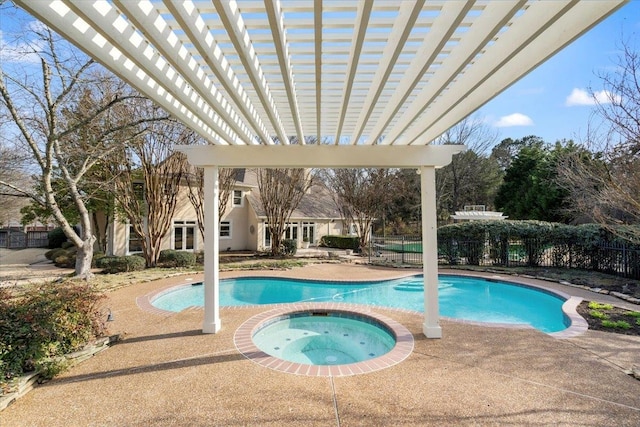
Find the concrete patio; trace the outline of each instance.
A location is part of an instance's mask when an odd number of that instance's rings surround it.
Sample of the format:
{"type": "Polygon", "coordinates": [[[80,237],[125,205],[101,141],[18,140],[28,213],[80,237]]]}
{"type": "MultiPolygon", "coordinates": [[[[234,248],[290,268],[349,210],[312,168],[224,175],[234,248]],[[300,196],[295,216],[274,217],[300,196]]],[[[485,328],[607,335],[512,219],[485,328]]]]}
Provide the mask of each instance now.
{"type": "MultiPolygon", "coordinates": [[[[532,329],[495,328],[442,320],[444,338],[432,340],[423,337],[421,315],[394,310],[372,309],[403,324],[414,334],[415,349],[407,359],[395,366],[367,374],[344,377],[311,377],[288,374],[261,367],[238,352],[232,339],[237,328],[250,317],[268,309],[264,307],[222,309],[222,329],[217,335],[201,334],[203,309],[191,309],[175,314],[159,314],[139,308],[136,298],[185,281],[185,277],[132,285],[109,294],[109,305],[115,316],[110,332],[123,334],[123,341],[29,393],[0,414],[1,426],[80,426],[317,425],[321,426],[390,425],[601,425],[640,426],[640,382],[623,372],[632,365],[640,365],[640,338],[588,331],[581,337],[559,340],[532,329]]],[[[244,275],[263,274],[296,277],[366,279],[392,277],[409,273],[404,270],[387,270],[355,265],[316,265],[288,271],[248,272],[244,275]]],[[[576,294],[584,291],[555,284],[551,286],[576,294]]],[[[590,293],[590,299],[602,296],[590,293]]]]}

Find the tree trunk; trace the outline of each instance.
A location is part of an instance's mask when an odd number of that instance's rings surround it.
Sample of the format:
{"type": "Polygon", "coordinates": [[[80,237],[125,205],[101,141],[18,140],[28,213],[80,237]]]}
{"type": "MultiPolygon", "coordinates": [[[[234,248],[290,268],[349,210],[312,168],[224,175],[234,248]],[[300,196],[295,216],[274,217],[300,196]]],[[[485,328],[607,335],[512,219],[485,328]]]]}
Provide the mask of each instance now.
{"type": "Polygon", "coordinates": [[[77,246],[77,251],[75,269],[75,276],[81,278],[90,279],[93,275],[91,268],[93,256],[93,246],[96,239],[94,235],[90,235],[83,240],[82,244],[77,246]]]}

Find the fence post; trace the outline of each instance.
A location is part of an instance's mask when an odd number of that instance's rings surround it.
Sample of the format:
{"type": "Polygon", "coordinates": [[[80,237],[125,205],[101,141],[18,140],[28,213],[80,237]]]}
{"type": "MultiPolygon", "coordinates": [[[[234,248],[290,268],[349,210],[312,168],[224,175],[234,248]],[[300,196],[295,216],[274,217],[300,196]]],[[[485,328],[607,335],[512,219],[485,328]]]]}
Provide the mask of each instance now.
{"type": "Polygon", "coordinates": [[[405,264],[405,237],[403,234],[401,244],[401,256],[402,264],[405,264]]]}

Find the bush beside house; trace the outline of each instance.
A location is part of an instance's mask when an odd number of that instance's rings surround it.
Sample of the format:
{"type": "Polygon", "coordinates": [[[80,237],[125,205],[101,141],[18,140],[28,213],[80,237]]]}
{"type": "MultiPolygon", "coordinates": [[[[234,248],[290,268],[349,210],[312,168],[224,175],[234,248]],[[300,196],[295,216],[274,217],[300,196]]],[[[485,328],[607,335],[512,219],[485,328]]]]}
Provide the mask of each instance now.
{"type": "Polygon", "coordinates": [[[321,238],[320,242],[320,246],[332,248],[342,249],[346,249],[359,250],[360,239],[356,236],[346,236],[330,235],[326,235],[321,238]]]}

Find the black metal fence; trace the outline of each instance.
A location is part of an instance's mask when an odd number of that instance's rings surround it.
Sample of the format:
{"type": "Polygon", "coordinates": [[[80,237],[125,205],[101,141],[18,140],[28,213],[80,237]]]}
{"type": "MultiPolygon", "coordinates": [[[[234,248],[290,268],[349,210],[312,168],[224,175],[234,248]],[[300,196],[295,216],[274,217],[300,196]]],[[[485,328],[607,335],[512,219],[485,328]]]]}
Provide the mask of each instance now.
{"type": "MultiPolygon", "coordinates": [[[[623,243],[603,241],[587,246],[569,242],[551,244],[537,239],[484,241],[461,241],[454,239],[438,239],[438,263],[444,265],[469,265],[514,267],[519,266],[572,268],[596,271],[640,280],[640,249],[623,243]]],[[[396,263],[422,265],[422,243],[420,237],[395,236],[388,237],[375,236],[371,237],[370,260],[383,260],[396,263]]]]}
{"type": "Polygon", "coordinates": [[[409,236],[372,236],[370,242],[369,255],[371,260],[375,259],[404,264],[411,264],[422,265],[422,241],[421,237],[409,236]]]}
{"type": "Polygon", "coordinates": [[[25,232],[13,230],[0,230],[0,248],[17,249],[31,248],[44,247],[48,246],[48,231],[31,231],[25,232]]]}

